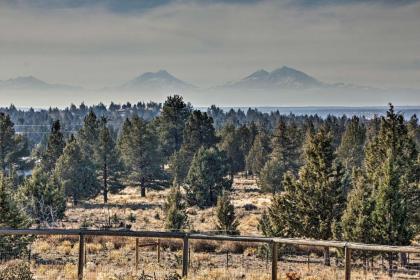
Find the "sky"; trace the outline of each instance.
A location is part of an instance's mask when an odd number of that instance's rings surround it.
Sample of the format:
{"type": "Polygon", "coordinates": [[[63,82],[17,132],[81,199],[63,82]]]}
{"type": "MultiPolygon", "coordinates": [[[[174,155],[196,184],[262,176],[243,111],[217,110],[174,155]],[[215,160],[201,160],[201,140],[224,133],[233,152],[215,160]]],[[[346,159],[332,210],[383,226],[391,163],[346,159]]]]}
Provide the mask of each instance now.
{"type": "Polygon", "coordinates": [[[412,1],[302,0],[289,1],[249,0],[83,0],[0,0],[0,80],[31,75],[48,82],[82,86],[89,90],[122,84],[144,72],[165,69],[179,78],[200,87],[209,87],[240,79],[259,69],[273,70],[285,65],[301,70],[324,82],[342,82],[379,87],[420,88],[420,1],[412,1]]]}

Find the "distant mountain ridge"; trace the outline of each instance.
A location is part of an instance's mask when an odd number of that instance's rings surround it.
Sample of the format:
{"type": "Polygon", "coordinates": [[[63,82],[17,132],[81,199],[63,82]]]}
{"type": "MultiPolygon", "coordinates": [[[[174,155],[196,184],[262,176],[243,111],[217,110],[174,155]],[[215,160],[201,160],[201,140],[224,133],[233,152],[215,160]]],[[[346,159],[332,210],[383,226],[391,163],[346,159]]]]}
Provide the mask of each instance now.
{"type": "Polygon", "coordinates": [[[171,91],[176,90],[184,90],[197,88],[197,87],[189,83],[183,81],[177,78],[165,70],[160,70],[156,72],[146,72],[114,89],[125,90],[167,90],[171,91]]]}
{"type": "Polygon", "coordinates": [[[224,89],[269,89],[271,90],[280,88],[291,89],[301,89],[321,87],[325,84],[301,71],[285,66],[282,67],[277,69],[270,72],[263,69],[257,71],[239,81],[229,83],[218,87],[224,89]]]}
{"type": "Polygon", "coordinates": [[[23,76],[14,78],[8,80],[0,81],[0,90],[81,90],[81,87],[67,85],[57,84],[50,84],[46,82],[36,78],[32,76],[23,76]]]}
{"type": "MultiPolygon", "coordinates": [[[[270,72],[264,69],[258,70],[247,76],[237,81],[229,82],[218,86],[207,88],[201,88],[180,79],[165,70],[161,70],[154,72],[146,72],[126,82],[114,87],[107,87],[93,91],[153,93],[151,92],[170,94],[177,93],[198,92],[211,95],[214,92],[224,92],[224,93],[249,91],[259,93],[265,92],[276,94],[281,90],[281,92],[291,91],[306,92],[320,91],[337,92],[391,92],[391,90],[345,83],[341,82],[333,83],[327,83],[319,80],[299,70],[287,66],[283,66],[270,72]]],[[[29,90],[48,91],[52,90],[63,91],[77,91],[86,90],[81,87],[69,85],[57,84],[51,84],[31,76],[24,76],[0,81],[0,90],[7,90],[24,91],[29,90]]],[[[402,89],[404,92],[418,92],[418,89],[402,89]]],[[[399,89],[392,89],[394,91],[402,91],[399,89]]]]}

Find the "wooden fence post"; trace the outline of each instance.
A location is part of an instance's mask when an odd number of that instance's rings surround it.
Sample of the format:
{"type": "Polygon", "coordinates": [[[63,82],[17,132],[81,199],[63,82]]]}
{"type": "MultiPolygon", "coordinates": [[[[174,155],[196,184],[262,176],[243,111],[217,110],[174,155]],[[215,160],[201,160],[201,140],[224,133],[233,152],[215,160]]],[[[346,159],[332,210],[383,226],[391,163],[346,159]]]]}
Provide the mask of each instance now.
{"type": "Polygon", "coordinates": [[[79,237],[79,243],[78,268],[78,278],[79,280],[83,280],[83,273],[85,258],[84,260],[85,254],[85,239],[83,234],[80,234],[79,237]]]}
{"type": "Polygon", "coordinates": [[[158,239],[157,244],[157,248],[158,262],[159,265],[160,261],[161,255],[160,257],[161,253],[160,244],[160,239],[158,239]]]}
{"type": "Polygon", "coordinates": [[[345,247],[345,280],[350,280],[351,278],[351,250],[346,244],[345,247]]]}
{"type": "Polygon", "coordinates": [[[138,270],[139,260],[139,239],[137,238],[136,237],[135,253],[135,266],[136,270],[138,270]]]}
{"type": "Polygon", "coordinates": [[[277,280],[277,266],[278,256],[277,243],[275,242],[273,242],[271,243],[272,247],[272,275],[271,279],[273,280],[277,280]]]}
{"type": "Polygon", "coordinates": [[[189,257],[189,243],[188,234],[185,234],[185,235],[183,239],[183,252],[182,273],[182,277],[187,277],[188,273],[189,257]]]}
{"type": "Polygon", "coordinates": [[[226,254],[226,267],[228,270],[229,266],[229,252],[227,249],[226,254]]]}

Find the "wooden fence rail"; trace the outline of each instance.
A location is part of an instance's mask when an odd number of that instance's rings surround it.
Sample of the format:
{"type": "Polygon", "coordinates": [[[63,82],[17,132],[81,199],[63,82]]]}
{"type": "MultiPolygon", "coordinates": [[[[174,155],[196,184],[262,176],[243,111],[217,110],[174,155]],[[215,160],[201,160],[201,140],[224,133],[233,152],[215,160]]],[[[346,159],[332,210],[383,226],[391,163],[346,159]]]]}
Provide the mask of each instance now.
{"type": "MultiPolygon", "coordinates": [[[[179,239],[183,239],[183,252],[182,275],[184,277],[188,276],[189,262],[189,240],[202,240],[223,241],[242,242],[263,243],[268,244],[271,248],[272,258],[271,280],[277,280],[278,248],[278,244],[300,245],[321,247],[328,248],[338,248],[344,250],[344,258],[345,280],[350,280],[351,274],[351,252],[355,250],[364,251],[372,251],[394,253],[416,253],[420,254],[420,247],[408,246],[394,246],[333,241],[314,240],[289,238],[274,238],[254,236],[238,236],[212,235],[196,233],[172,232],[150,231],[112,230],[74,229],[18,229],[0,228],[0,235],[66,235],[79,236],[78,278],[82,280],[85,260],[84,249],[85,251],[85,236],[105,236],[136,237],[136,265],[138,262],[138,246],[142,246],[138,243],[138,238],[179,239]]],[[[160,247],[158,244],[157,248],[160,256],[160,247]]]]}

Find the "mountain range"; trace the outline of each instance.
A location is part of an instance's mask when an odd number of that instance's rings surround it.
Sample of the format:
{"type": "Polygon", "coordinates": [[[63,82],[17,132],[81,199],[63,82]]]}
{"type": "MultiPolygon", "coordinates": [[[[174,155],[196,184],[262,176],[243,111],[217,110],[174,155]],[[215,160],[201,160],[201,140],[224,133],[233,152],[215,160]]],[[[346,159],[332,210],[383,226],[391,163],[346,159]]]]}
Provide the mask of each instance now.
{"type": "Polygon", "coordinates": [[[161,102],[169,95],[176,94],[182,94],[186,100],[197,106],[205,106],[216,104],[223,106],[370,106],[385,105],[389,102],[399,105],[420,105],[420,89],[383,89],[343,83],[327,83],[319,80],[299,70],[284,66],[273,71],[259,70],[238,80],[209,88],[200,88],[176,77],[167,71],[147,72],[119,85],[95,90],[84,89],[74,86],[48,83],[33,77],[20,77],[0,82],[1,102],[5,104],[15,103],[21,106],[37,106],[41,107],[56,106],[66,106],[71,103],[85,102],[90,103],[105,102],[135,102],[139,100],[161,102]],[[54,92],[63,92],[58,95],[54,92]]]}
{"type": "MultiPolygon", "coordinates": [[[[342,88],[353,87],[364,88],[341,83],[333,84],[329,84],[322,82],[311,76],[301,71],[285,66],[269,72],[263,69],[257,71],[237,81],[227,83],[223,85],[216,86],[210,89],[224,90],[235,89],[242,90],[246,89],[257,90],[269,90],[288,89],[299,90],[315,88],[342,88]]],[[[160,70],[156,72],[146,72],[116,87],[107,87],[102,90],[111,91],[136,91],[151,90],[174,91],[183,91],[198,90],[199,87],[179,79],[165,70],[160,70]]],[[[0,90],[77,90],[83,89],[81,87],[75,86],[48,83],[31,76],[19,77],[0,82],[0,90]]]]}
{"type": "Polygon", "coordinates": [[[54,90],[63,91],[80,90],[83,88],[76,86],[65,85],[59,84],[51,84],[43,81],[32,76],[24,76],[2,81],[0,79],[0,90],[54,90]]]}

